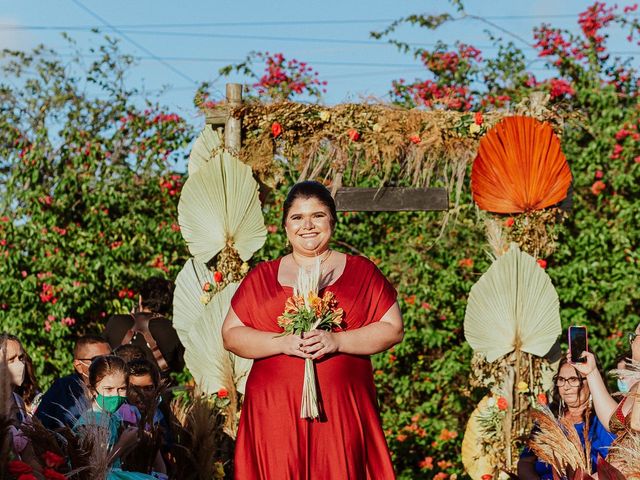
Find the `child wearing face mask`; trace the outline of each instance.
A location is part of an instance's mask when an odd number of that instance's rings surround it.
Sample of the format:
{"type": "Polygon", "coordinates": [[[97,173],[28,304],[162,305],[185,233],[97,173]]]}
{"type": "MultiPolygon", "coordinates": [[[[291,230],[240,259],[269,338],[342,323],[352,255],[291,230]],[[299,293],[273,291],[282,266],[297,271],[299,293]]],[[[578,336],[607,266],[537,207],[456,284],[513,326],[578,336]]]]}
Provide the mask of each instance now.
{"type": "Polygon", "coordinates": [[[107,355],[95,358],[90,365],[88,373],[89,377],[88,391],[91,397],[91,408],[81,416],[75,428],[81,435],[84,428],[94,425],[108,428],[109,434],[108,445],[116,454],[110,471],[107,480],[124,479],[141,479],[163,478],[158,476],[137,472],[121,471],[121,458],[127,454],[137,443],[137,428],[124,426],[122,419],[117,412],[126,401],[127,383],[127,370],[125,361],[116,356],[107,355]]]}

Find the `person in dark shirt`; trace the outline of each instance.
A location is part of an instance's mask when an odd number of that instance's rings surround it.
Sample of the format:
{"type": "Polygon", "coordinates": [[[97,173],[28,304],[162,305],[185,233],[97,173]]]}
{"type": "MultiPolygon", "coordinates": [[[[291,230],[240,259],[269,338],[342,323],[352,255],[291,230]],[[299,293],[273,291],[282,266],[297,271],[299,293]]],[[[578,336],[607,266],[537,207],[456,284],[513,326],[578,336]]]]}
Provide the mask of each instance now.
{"type": "Polygon", "coordinates": [[[128,315],[114,315],[108,320],[105,331],[105,336],[113,349],[125,344],[139,345],[145,352],[148,360],[156,364],[159,368],[164,378],[168,377],[169,373],[182,371],[184,364],[183,355],[184,349],[174,328],[171,320],[166,317],[172,306],[174,282],[158,277],[152,277],[144,282],[140,289],[139,306],[135,313],[128,315]]]}
{"type": "Polygon", "coordinates": [[[73,363],[74,373],[56,380],[43,396],[36,410],[35,414],[45,427],[52,430],[65,426],[72,428],[88,403],[85,397],[86,386],[88,382],[88,369],[93,358],[112,353],[108,343],[103,337],[96,335],[86,335],[77,339],[74,351],[74,358],[73,363]]]}

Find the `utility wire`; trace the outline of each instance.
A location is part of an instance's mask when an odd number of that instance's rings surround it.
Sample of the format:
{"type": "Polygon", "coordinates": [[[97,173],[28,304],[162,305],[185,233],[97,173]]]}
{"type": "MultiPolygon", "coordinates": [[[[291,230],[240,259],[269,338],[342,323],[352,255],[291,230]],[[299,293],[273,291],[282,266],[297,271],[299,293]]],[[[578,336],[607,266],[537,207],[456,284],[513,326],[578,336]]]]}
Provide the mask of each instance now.
{"type": "Polygon", "coordinates": [[[77,6],[106,26],[143,52],[157,61],[169,69],[182,78],[192,83],[197,84],[196,81],[166,61],[156,55],[148,49],[130,37],[124,32],[111,24],[96,13],[87,7],[79,0],[70,0],[77,6]]]}
{"type": "MultiPolygon", "coordinates": [[[[211,22],[189,23],[159,23],[110,25],[114,28],[128,29],[133,28],[194,28],[256,26],[272,26],[283,25],[287,26],[304,25],[325,25],[358,24],[392,23],[397,18],[384,18],[382,19],[338,19],[316,20],[291,20],[235,22],[211,22]]],[[[0,24],[0,29],[15,30],[89,30],[101,27],[96,25],[72,25],[52,26],[30,25],[23,26],[19,25],[0,24]]],[[[505,15],[483,16],[485,20],[523,20],[577,18],[579,14],[559,14],[505,15]]],[[[640,13],[629,13],[625,16],[639,16],[640,13]]],[[[477,17],[475,14],[469,17],[477,17]]]]}

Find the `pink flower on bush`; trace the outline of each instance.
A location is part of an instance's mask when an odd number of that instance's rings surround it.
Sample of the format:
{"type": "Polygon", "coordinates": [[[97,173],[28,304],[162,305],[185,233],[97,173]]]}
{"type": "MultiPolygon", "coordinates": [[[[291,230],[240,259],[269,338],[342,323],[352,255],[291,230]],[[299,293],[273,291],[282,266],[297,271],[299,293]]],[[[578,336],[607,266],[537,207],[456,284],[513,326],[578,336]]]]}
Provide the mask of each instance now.
{"type": "Polygon", "coordinates": [[[66,317],[61,320],[61,322],[62,324],[68,327],[75,325],[76,321],[74,318],[70,317],[66,317]]]}
{"type": "Polygon", "coordinates": [[[550,95],[552,99],[556,99],[564,95],[575,95],[575,91],[570,84],[570,83],[565,80],[561,79],[550,79],[550,95]]]}

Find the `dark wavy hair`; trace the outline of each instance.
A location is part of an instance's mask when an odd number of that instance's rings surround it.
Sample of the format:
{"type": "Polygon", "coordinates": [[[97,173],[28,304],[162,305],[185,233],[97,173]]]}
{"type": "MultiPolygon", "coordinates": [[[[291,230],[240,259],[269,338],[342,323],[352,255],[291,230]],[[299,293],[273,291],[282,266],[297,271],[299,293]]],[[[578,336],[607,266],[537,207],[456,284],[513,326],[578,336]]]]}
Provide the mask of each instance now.
{"type": "Polygon", "coordinates": [[[17,336],[7,333],[0,333],[0,349],[5,348],[6,341],[14,341],[18,343],[24,355],[25,371],[24,381],[21,386],[15,387],[15,393],[21,396],[27,406],[30,406],[39,391],[32,360],[28,353],[17,336]]]}
{"type": "Polygon", "coordinates": [[[141,298],[142,306],[150,310],[155,313],[165,315],[171,310],[173,298],[174,286],[172,281],[159,277],[151,277],[143,282],[139,291],[141,298]]]}
{"type": "Polygon", "coordinates": [[[290,190],[284,202],[283,207],[282,226],[285,226],[286,220],[291,207],[295,201],[300,198],[303,199],[314,198],[321,202],[326,207],[329,209],[331,217],[331,226],[334,227],[337,222],[337,215],[335,202],[330,192],[325,186],[318,182],[314,181],[304,181],[295,184],[290,190]]]}

